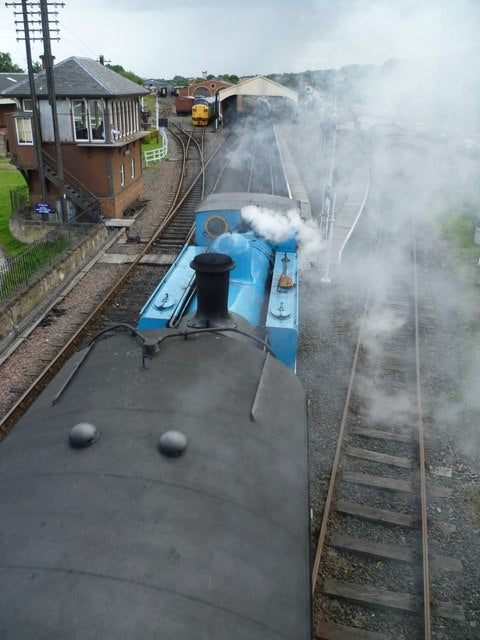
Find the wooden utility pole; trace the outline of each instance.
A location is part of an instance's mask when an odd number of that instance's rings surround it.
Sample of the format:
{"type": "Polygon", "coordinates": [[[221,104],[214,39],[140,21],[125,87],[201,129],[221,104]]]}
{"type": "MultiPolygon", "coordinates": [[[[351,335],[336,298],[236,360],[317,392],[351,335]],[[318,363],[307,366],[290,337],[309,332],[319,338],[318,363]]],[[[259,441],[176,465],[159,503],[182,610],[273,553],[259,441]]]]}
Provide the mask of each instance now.
{"type": "Polygon", "coordinates": [[[55,146],[56,164],[60,204],[60,210],[63,224],[68,223],[67,214],[62,154],[61,147],[58,120],[54,77],[53,72],[53,58],[51,50],[50,28],[49,21],[49,6],[53,5],[56,9],[57,5],[63,7],[63,3],[48,2],[47,0],[40,0],[40,5],[44,50],[44,54],[42,57],[46,74],[48,95],[51,108],[55,146]]]}
{"type": "Polygon", "coordinates": [[[24,34],[16,37],[17,41],[25,40],[27,63],[27,71],[28,75],[32,106],[32,118],[33,142],[36,154],[39,174],[40,186],[42,197],[42,202],[46,202],[46,192],[47,194],[42,148],[42,143],[40,121],[36,93],[35,82],[31,52],[31,39],[30,35],[29,14],[30,7],[25,0],[21,0],[21,2],[5,3],[6,7],[14,7],[14,12],[16,29],[16,34],[24,34]],[[18,24],[23,24],[23,28],[18,28],[18,24]],[[22,11],[15,11],[21,6],[22,11]],[[23,19],[17,19],[21,15],[23,19]]]}
{"type": "MultiPolygon", "coordinates": [[[[36,152],[42,198],[45,203],[47,194],[40,119],[31,54],[31,41],[43,40],[44,46],[44,54],[42,58],[46,74],[49,103],[51,107],[56,157],[56,168],[58,183],[61,214],[63,223],[67,223],[66,201],[64,183],[63,168],[56,102],[55,88],[53,74],[53,57],[51,51],[51,40],[59,40],[58,34],[56,38],[50,38],[50,15],[57,16],[57,11],[50,12],[50,8],[64,7],[64,3],[41,0],[34,2],[27,2],[27,0],[22,0],[18,2],[5,3],[5,7],[13,7],[16,27],[23,22],[23,28],[16,28],[17,35],[17,41],[25,40],[29,81],[32,106],[33,140],[36,152]],[[41,29],[30,24],[42,24],[41,29]],[[40,16],[40,20],[35,20],[32,16],[40,16]],[[16,19],[21,15],[22,19],[16,19]]],[[[54,19],[51,24],[58,24],[58,20],[54,19]]],[[[60,30],[53,29],[57,34],[60,30]]]]}

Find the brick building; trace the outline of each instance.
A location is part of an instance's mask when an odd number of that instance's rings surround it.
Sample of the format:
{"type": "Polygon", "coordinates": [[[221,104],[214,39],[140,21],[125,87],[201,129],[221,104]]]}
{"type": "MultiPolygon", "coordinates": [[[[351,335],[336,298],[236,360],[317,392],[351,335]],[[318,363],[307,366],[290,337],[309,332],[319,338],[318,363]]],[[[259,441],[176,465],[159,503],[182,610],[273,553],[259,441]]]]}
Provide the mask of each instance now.
{"type": "Polygon", "coordinates": [[[219,80],[213,79],[211,80],[206,80],[201,83],[178,89],[178,96],[190,96],[201,97],[214,96],[218,90],[219,90],[234,86],[230,83],[219,80]]]}
{"type": "MultiPolygon", "coordinates": [[[[0,95],[0,156],[6,156],[9,149],[7,125],[7,114],[16,108],[16,103],[13,97],[4,97],[0,95]]],[[[5,90],[28,78],[26,74],[22,73],[2,72],[0,75],[0,93],[5,90]]]]}
{"type": "MultiPolygon", "coordinates": [[[[143,196],[141,140],[146,133],[142,128],[141,97],[147,94],[147,90],[99,63],[87,58],[72,57],[55,65],[53,73],[57,106],[59,133],[65,185],[66,207],[69,219],[74,219],[85,210],[93,209],[108,217],[120,217],[126,208],[143,196]]],[[[43,200],[38,160],[35,148],[31,93],[28,78],[2,91],[0,98],[14,98],[16,108],[5,116],[8,133],[11,160],[24,175],[29,187],[32,205],[43,200]]],[[[47,202],[54,209],[59,209],[59,177],[57,172],[52,111],[48,99],[46,76],[45,71],[35,76],[35,87],[40,121],[42,154],[44,162],[47,202]]]]}

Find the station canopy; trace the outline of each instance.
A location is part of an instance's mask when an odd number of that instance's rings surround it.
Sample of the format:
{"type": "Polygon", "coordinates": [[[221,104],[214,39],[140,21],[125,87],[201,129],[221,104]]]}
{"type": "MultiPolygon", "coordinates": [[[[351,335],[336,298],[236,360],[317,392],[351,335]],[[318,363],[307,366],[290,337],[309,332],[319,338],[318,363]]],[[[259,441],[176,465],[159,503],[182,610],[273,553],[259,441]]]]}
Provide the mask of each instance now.
{"type": "Polygon", "coordinates": [[[242,81],[228,88],[222,89],[218,92],[218,98],[220,102],[232,96],[236,95],[271,96],[284,97],[289,99],[298,104],[298,94],[294,91],[283,86],[262,76],[256,76],[242,81]]]}

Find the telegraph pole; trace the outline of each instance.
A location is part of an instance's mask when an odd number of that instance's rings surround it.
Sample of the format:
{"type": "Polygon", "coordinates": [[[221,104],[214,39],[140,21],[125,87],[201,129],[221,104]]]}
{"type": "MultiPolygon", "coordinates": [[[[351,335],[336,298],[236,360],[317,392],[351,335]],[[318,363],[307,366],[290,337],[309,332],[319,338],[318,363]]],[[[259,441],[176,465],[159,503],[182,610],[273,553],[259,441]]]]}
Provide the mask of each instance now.
{"type": "MultiPolygon", "coordinates": [[[[43,59],[47,80],[47,86],[50,106],[51,106],[55,146],[56,164],[56,168],[58,179],[58,184],[62,221],[65,225],[67,221],[66,200],[62,156],[58,120],[55,87],[53,71],[53,57],[51,51],[50,27],[49,22],[49,5],[64,7],[64,3],[52,3],[45,0],[40,0],[40,7],[44,49],[43,59]]],[[[56,17],[57,12],[53,13],[56,17]]]]}
{"type": "MultiPolygon", "coordinates": [[[[15,25],[23,24],[23,28],[16,28],[16,32],[21,35],[17,37],[17,41],[25,40],[29,81],[32,105],[34,144],[37,157],[39,176],[43,201],[46,201],[46,185],[40,121],[30,45],[31,41],[44,40],[44,53],[42,57],[47,78],[47,85],[49,102],[52,110],[52,116],[59,187],[62,222],[66,222],[65,192],[64,185],[63,166],[59,133],[58,120],[53,72],[53,57],[51,53],[51,39],[59,40],[58,29],[53,29],[58,35],[54,38],[50,38],[50,14],[56,17],[58,12],[50,12],[48,7],[64,7],[64,3],[42,0],[35,2],[27,2],[27,0],[21,0],[21,2],[6,2],[5,7],[14,7],[15,25]],[[30,24],[41,25],[41,29],[30,24]],[[41,19],[34,19],[34,16],[40,16],[41,19]],[[17,10],[21,5],[22,11],[17,10]],[[16,18],[21,15],[22,20],[16,18]]],[[[58,24],[58,20],[53,20],[52,24],[58,24]]]]}
{"type": "Polygon", "coordinates": [[[42,142],[39,113],[36,95],[35,81],[34,77],[30,43],[29,6],[25,0],[21,0],[21,3],[6,3],[4,6],[17,8],[21,4],[22,11],[14,11],[16,30],[16,34],[23,33],[23,37],[16,37],[17,41],[25,40],[27,63],[27,71],[28,75],[32,106],[33,141],[36,154],[39,174],[40,186],[42,197],[42,201],[46,202],[46,184],[42,150],[42,142]],[[23,24],[23,29],[18,27],[19,24],[23,24]],[[22,14],[22,19],[15,19],[22,14]]]}

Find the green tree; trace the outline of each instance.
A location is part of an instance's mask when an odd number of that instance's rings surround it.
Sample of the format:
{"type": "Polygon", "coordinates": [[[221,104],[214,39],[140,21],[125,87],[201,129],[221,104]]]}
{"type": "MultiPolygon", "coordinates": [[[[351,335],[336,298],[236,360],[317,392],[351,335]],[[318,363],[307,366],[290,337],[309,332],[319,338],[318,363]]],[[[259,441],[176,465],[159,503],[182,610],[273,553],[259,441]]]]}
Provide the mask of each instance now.
{"type": "Polygon", "coordinates": [[[280,82],[285,86],[294,89],[294,90],[298,88],[299,82],[298,78],[298,74],[292,73],[284,73],[280,82]]]}
{"type": "Polygon", "coordinates": [[[39,73],[43,71],[43,68],[41,63],[37,61],[35,62],[32,64],[33,73],[39,73]]]}
{"type": "Polygon", "coordinates": [[[221,79],[232,84],[236,84],[240,81],[237,75],[223,74],[219,76],[217,76],[221,79]]]}
{"type": "Polygon", "coordinates": [[[175,86],[188,86],[190,83],[188,79],[184,77],[176,75],[173,79],[172,78],[171,84],[175,86]]]}
{"type": "Polygon", "coordinates": [[[132,81],[133,82],[142,86],[144,85],[143,79],[130,71],[126,71],[121,65],[115,65],[107,64],[106,66],[110,69],[132,81]]]}
{"type": "Polygon", "coordinates": [[[10,54],[5,52],[0,52],[0,72],[6,72],[23,73],[23,69],[18,66],[12,62],[10,54]]]}

